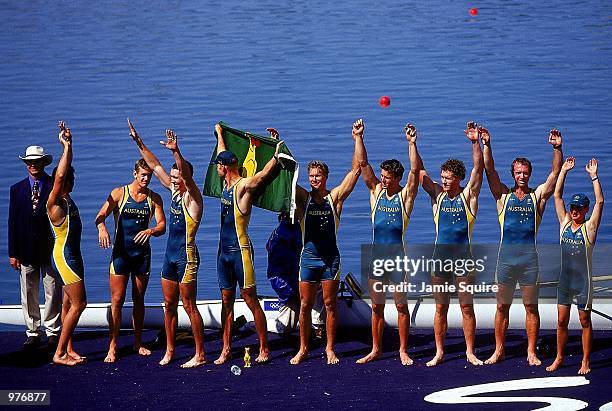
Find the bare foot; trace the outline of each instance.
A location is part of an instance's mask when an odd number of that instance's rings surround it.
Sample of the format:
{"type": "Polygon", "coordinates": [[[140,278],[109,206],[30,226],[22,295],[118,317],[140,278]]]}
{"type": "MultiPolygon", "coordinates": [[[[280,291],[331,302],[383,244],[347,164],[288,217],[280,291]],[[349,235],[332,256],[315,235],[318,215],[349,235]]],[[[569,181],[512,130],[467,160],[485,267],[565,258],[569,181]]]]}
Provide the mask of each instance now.
{"type": "Polygon", "coordinates": [[[116,353],[115,349],[109,349],[109,350],[106,357],[105,356],[104,362],[109,363],[114,363],[116,360],[116,353]]]}
{"type": "Polygon", "coordinates": [[[426,363],[426,366],[429,367],[435,366],[443,362],[443,353],[437,353],[434,357],[433,359],[426,363]]]}
{"type": "Polygon", "coordinates": [[[270,358],[269,357],[269,350],[267,349],[263,350],[260,350],[259,356],[255,359],[255,362],[258,363],[262,364],[268,362],[270,358]]]}
{"type": "Polygon", "coordinates": [[[52,360],[54,364],[69,366],[74,366],[83,362],[74,359],[67,354],[60,356],[56,354],[55,356],[54,354],[53,360],[52,360]]]}
{"type": "Polygon", "coordinates": [[[133,347],[135,352],[142,356],[147,356],[151,355],[151,351],[142,345],[138,347],[135,346],[133,347]]]}
{"type": "Polygon", "coordinates": [[[471,363],[472,365],[477,366],[479,366],[485,364],[472,353],[466,353],[467,361],[471,363]]]}
{"type": "Polygon", "coordinates": [[[168,349],[165,353],[164,357],[159,361],[159,365],[164,366],[171,362],[172,361],[174,353],[173,351],[168,351],[168,349]]]}
{"type": "Polygon", "coordinates": [[[552,372],[557,370],[563,363],[563,360],[565,359],[557,357],[553,363],[550,366],[546,367],[546,371],[552,372]]]}
{"type": "Polygon", "coordinates": [[[338,358],[333,350],[326,350],[327,360],[327,364],[330,365],[334,365],[339,363],[339,359],[338,358]]]}
{"type": "Polygon", "coordinates": [[[357,364],[364,364],[372,361],[377,359],[380,355],[380,351],[376,350],[372,350],[370,353],[356,361],[357,364]]]}
{"type": "Polygon", "coordinates": [[[67,355],[73,359],[79,362],[82,362],[86,360],[86,357],[82,356],[79,355],[79,354],[72,350],[68,350],[70,351],[67,351],[67,355]]]}
{"type": "Polygon", "coordinates": [[[489,365],[495,364],[505,359],[505,355],[503,351],[496,351],[486,360],[485,360],[484,364],[489,365]]]}
{"type": "Polygon", "coordinates": [[[300,350],[290,361],[290,364],[295,365],[299,364],[300,363],[305,359],[308,357],[308,351],[304,350],[305,351],[300,350]]]}
{"type": "Polygon", "coordinates": [[[585,375],[589,373],[591,371],[589,362],[584,362],[583,360],[581,367],[578,372],[579,375],[585,375]]]}
{"type": "Polygon", "coordinates": [[[204,355],[198,355],[196,354],[187,362],[181,365],[181,368],[193,368],[206,364],[207,361],[204,355]]]}
{"type": "Polygon", "coordinates": [[[401,351],[400,352],[400,359],[403,366],[408,366],[413,365],[413,361],[409,356],[407,352],[401,351]]]}
{"type": "Polygon", "coordinates": [[[530,366],[537,366],[541,365],[541,361],[539,360],[535,354],[528,354],[527,360],[530,366]]]}
{"type": "Polygon", "coordinates": [[[229,348],[224,348],[221,353],[217,360],[214,361],[214,364],[219,365],[223,364],[227,361],[231,359],[232,357],[231,349],[229,348]]]}

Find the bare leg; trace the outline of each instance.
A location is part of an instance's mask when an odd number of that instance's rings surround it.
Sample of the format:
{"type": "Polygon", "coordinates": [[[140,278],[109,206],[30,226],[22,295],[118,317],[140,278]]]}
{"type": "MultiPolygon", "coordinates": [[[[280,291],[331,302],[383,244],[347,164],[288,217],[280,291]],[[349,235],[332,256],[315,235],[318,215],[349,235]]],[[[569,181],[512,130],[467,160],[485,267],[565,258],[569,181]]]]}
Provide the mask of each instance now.
{"type": "Polygon", "coordinates": [[[269,361],[269,353],[267,333],[267,323],[265,315],[258,300],[255,286],[252,287],[241,289],[241,294],[247,305],[253,314],[257,333],[259,338],[260,346],[259,356],[254,361],[258,363],[263,363],[269,361]]]}
{"type": "Polygon", "coordinates": [[[181,368],[193,368],[202,365],[206,363],[206,359],[204,351],[204,329],[202,317],[197,307],[196,299],[197,295],[197,281],[193,281],[188,283],[180,283],[179,288],[184,308],[189,317],[195,342],[195,355],[187,362],[181,365],[181,368]]]}
{"type": "Polygon", "coordinates": [[[488,364],[494,364],[504,359],[505,353],[505,344],[506,334],[509,324],[509,312],[512,301],[514,290],[514,288],[508,285],[498,284],[499,289],[497,293],[497,308],[495,318],[495,338],[496,344],[494,353],[483,363],[488,364]]]}
{"type": "Polygon", "coordinates": [[[221,289],[222,299],[222,327],[223,347],[220,355],[218,359],[214,361],[214,364],[220,365],[231,359],[231,334],[234,317],[234,313],[235,289],[221,289]]]}
{"type": "Polygon", "coordinates": [[[562,305],[558,305],[558,315],[557,338],[557,353],[554,362],[549,366],[545,369],[550,372],[555,371],[563,364],[565,347],[567,342],[568,336],[568,325],[570,318],[570,310],[571,306],[562,305]]]}
{"type": "Polygon", "coordinates": [[[151,354],[151,351],[142,345],[142,330],[144,322],[145,313],[144,298],[149,279],[149,275],[132,276],[132,292],[133,308],[132,319],[134,331],[134,350],[140,355],[147,356],[151,354]]]}
{"type": "Polygon", "coordinates": [[[159,364],[163,366],[168,364],[173,358],[175,347],[175,332],[178,320],[178,312],[177,312],[179,293],[179,285],[177,281],[173,281],[162,278],[162,290],[164,297],[164,304],[165,308],[164,313],[164,321],[166,336],[166,351],[163,358],[160,360],[159,364]]]}
{"type": "Polygon", "coordinates": [[[334,349],[338,318],[337,313],[337,294],[339,286],[339,281],[335,280],[322,281],[322,287],[324,303],[327,315],[326,318],[326,322],[327,342],[326,346],[327,364],[335,364],[339,363],[339,359],[335,353],[334,349]]]}
{"type": "Polygon", "coordinates": [[[591,320],[591,310],[579,310],[580,321],[582,326],[582,335],[583,357],[581,367],[577,374],[586,375],[591,371],[590,366],[590,354],[592,345],[593,333],[592,325],[591,320]]]}
{"type": "Polygon", "coordinates": [[[300,348],[298,352],[290,361],[291,365],[296,365],[303,361],[308,355],[308,346],[312,322],[311,313],[318,287],[318,283],[309,283],[311,282],[300,281],[299,289],[300,291],[300,316],[299,320],[300,336],[300,348]]]}
{"type": "Polygon", "coordinates": [[[114,274],[110,273],[109,278],[111,297],[111,314],[109,318],[109,329],[110,339],[108,353],[103,362],[115,362],[116,358],[117,340],[121,324],[122,312],[129,276],[127,275],[114,274]]]}
{"type": "Polygon", "coordinates": [[[369,282],[370,293],[372,304],[372,317],[371,321],[372,341],[372,349],[370,353],[356,361],[357,364],[363,364],[375,360],[380,356],[382,349],[382,340],[384,328],[385,292],[376,292],[374,285],[383,283],[379,280],[370,279],[369,282]]]}
{"type": "Polygon", "coordinates": [[[530,366],[537,366],[541,365],[541,361],[537,358],[536,347],[540,324],[540,320],[537,301],[538,301],[538,285],[532,286],[523,286],[522,289],[524,304],[526,312],[526,328],[528,340],[527,359],[530,366]]]}
{"type": "Polygon", "coordinates": [[[402,365],[408,366],[413,364],[413,360],[408,356],[408,343],[410,323],[410,315],[408,307],[406,293],[398,293],[400,292],[394,294],[394,298],[398,314],[398,324],[400,343],[400,347],[399,352],[402,365]]]}
{"type": "MultiPolygon", "coordinates": [[[[436,309],[434,317],[434,329],[436,349],[436,355],[425,365],[429,367],[435,366],[442,362],[444,354],[444,342],[448,327],[447,320],[447,315],[450,301],[450,297],[448,293],[440,292],[435,292],[434,297],[436,304],[436,309]]],[[[441,285],[448,284],[448,280],[445,278],[437,276],[432,276],[432,285],[441,285]]]]}
{"type": "MultiPolygon", "coordinates": [[[[467,361],[476,366],[483,365],[483,362],[475,356],[474,345],[476,329],[476,321],[473,302],[473,295],[466,292],[461,292],[458,294],[462,315],[462,324],[466,346],[466,357],[467,361]]],[[[469,276],[465,277],[461,277],[457,278],[457,283],[458,289],[460,283],[467,284],[473,284],[474,280],[474,276],[469,276]]]]}
{"type": "Polygon", "coordinates": [[[71,341],[72,335],[77,325],[81,314],[86,306],[86,293],[83,281],[79,281],[64,287],[64,292],[68,297],[69,303],[69,307],[63,318],[63,324],[56,351],[53,358],[53,362],[57,364],[72,366],[82,363],[82,360],[72,358],[68,353],[68,346],[72,351],[71,341]]]}

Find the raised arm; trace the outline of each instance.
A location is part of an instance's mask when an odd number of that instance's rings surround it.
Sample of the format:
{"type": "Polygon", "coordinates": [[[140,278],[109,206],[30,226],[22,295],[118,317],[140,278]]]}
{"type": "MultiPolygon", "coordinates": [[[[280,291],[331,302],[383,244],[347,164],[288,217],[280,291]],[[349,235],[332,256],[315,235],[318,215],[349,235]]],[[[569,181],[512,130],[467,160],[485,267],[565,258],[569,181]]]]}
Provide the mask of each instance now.
{"type": "Polygon", "coordinates": [[[422,162],[419,157],[417,147],[416,148],[417,135],[416,128],[411,124],[407,124],[404,130],[406,138],[408,142],[408,146],[410,165],[410,170],[405,188],[409,198],[413,199],[416,198],[418,191],[421,167],[422,167],[422,162]]]}
{"type": "MultiPolygon", "coordinates": [[[[352,167],[343,180],[340,185],[331,190],[330,194],[335,204],[337,214],[339,215],[342,209],[342,203],[346,200],[353,190],[358,180],[361,173],[361,169],[360,164],[357,158],[357,141],[355,138],[354,143],[354,149],[352,159],[352,167]]],[[[356,124],[359,130],[359,120],[352,126],[354,130],[356,124]]]]}
{"type": "Polygon", "coordinates": [[[489,134],[487,129],[483,127],[479,127],[473,122],[468,122],[466,127],[465,134],[472,144],[472,152],[473,166],[468,183],[466,187],[469,191],[471,197],[477,199],[483,182],[483,175],[484,163],[482,150],[480,146],[479,137],[480,132],[489,134]]]}
{"type": "Polygon", "coordinates": [[[178,144],[178,137],[174,131],[170,129],[165,131],[166,141],[159,141],[163,146],[172,152],[175,162],[187,189],[189,196],[197,201],[202,201],[202,196],[198,187],[193,178],[192,172],[190,168],[181,153],[178,144]]]}
{"type": "Polygon", "coordinates": [[[243,185],[245,191],[252,194],[269,183],[274,175],[274,171],[278,168],[279,164],[278,156],[281,146],[285,142],[281,140],[277,143],[274,156],[268,161],[262,170],[256,173],[251,178],[246,178],[243,185]]]}
{"type": "Polygon", "coordinates": [[[411,170],[413,167],[419,170],[418,180],[422,187],[429,195],[432,202],[435,201],[440,191],[439,185],[434,182],[428,174],[424,167],[423,161],[418,151],[416,142],[417,138],[417,134],[415,126],[409,123],[404,128],[408,139],[412,140],[410,148],[411,164],[411,170]]]}
{"type": "Polygon", "coordinates": [[[540,185],[536,191],[536,195],[544,202],[554,193],[556,181],[559,175],[563,161],[562,146],[562,138],[561,134],[558,130],[554,129],[550,131],[548,141],[553,147],[553,152],[552,169],[544,184],[540,185]]]}
{"type": "Polygon", "coordinates": [[[554,194],[555,209],[557,214],[558,219],[560,224],[563,225],[568,218],[569,218],[563,198],[564,184],[567,173],[574,167],[575,163],[575,158],[570,156],[565,161],[562,167],[556,183],[554,194]]]}
{"type": "Polygon", "coordinates": [[[362,118],[353,123],[352,132],[352,136],[355,142],[355,147],[354,151],[356,160],[359,164],[361,171],[361,176],[370,192],[374,192],[380,181],[376,176],[374,171],[368,161],[366,148],[363,140],[364,124],[362,118]]]}
{"type": "Polygon", "coordinates": [[[50,216],[53,220],[62,219],[64,216],[57,216],[57,207],[61,207],[60,201],[66,181],[66,175],[70,167],[72,160],[72,138],[70,129],[66,127],[64,122],[60,121],[58,126],[60,130],[58,137],[63,147],[63,152],[58,164],[53,184],[53,187],[48,197],[47,208],[50,216]]]}
{"type": "Polygon", "coordinates": [[[215,154],[218,154],[223,151],[226,151],[226,146],[224,141],[222,129],[221,125],[218,122],[215,126],[215,130],[217,138],[217,153],[215,154]]]}
{"type": "Polygon", "coordinates": [[[113,189],[99,211],[95,219],[95,224],[98,230],[99,247],[106,249],[111,246],[111,239],[105,224],[105,219],[114,211],[121,200],[124,188],[122,187],[118,187],[113,189]]]}
{"type": "Polygon", "coordinates": [[[153,171],[154,175],[158,178],[160,182],[165,188],[169,189],[171,188],[170,181],[170,176],[163,167],[158,159],[148,148],[144,143],[136,131],[128,117],[128,125],[130,129],[130,135],[137,145],[141,155],[147,163],[147,164],[153,171]]]}
{"type": "Polygon", "coordinates": [[[601,219],[604,203],[604,196],[597,173],[598,167],[598,162],[594,157],[586,164],[586,170],[590,177],[592,182],[595,196],[595,203],[592,210],[591,216],[587,224],[590,239],[594,244],[601,219]]]}
{"type": "Polygon", "coordinates": [[[506,194],[509,190],[500,180],[499,176],[495,168],[492,151],[489,131],[485,129],[480,133],[480,137],[483,144],[483,151],[484,167],[490,189],[495,200],[499,200],[503,194],[506,194]]]}

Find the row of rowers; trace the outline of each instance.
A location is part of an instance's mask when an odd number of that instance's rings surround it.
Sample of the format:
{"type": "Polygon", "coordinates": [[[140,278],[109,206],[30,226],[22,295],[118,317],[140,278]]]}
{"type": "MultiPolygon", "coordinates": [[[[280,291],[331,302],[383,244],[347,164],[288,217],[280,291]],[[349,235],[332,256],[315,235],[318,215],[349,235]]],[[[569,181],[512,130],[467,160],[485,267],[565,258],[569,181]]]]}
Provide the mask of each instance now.
{"type": "MultiPolygon", "coordinates": [[[[327,364],[336,364],[339,360],[334,350],[337,321],[337,295],[340,277],[340,256],[336,241],[336,232],[343,205],[361,176],[369,190],[375,244],[401,244],[420,183],[431,199],[438,244],[469,244],[484,170],[500,216],[503,244],[534,244],[540,219],[548,199],[555,193],[555,205],[561,228],[561,236],[573,244],[581,243],[587,256],[595,241],[603,206],[603,196],[597,175],[597,161],[593,159],[585,166],[594,186],[596,200],[590,220],[585,218],[589,208],[589,198],[581,194],[573,196],[567,212],[562,197],[565,174],[575,166],[573,156],[563,161],[561,133],[552,129],[547,140],[553,149],[552,170],[545,182],[533,190],[529,185],[532,164],[525,158],[516,158],[511,165],[515,185],[510,189],[501,182],[495,169],[488,130],[469,121],[465,133],[472,147],[473,167],[468,183],[461,187],[466,171],[462,162],[453,158],[441,165],[441,183],[433,181],[425,170],[417,148],[417,131],[410,123],[405,128],[411,167],[405,187],[401,186],[404,169],[397,159],[382,162],[379,180],[368,162],[363,138],[364,122],[358,119],[353,125],[354,152],[351,170],[337,187],[327,190],[328,166],[315,160],[308,164],[309,192],[299,186],[296,193],[297,215],[303,226],[303,248],[300,259],[300,349],[290,362],[297,365],[307,357],[312,307],[320,284],[326,311],[327,364]]],[[[110,323],[110,345],[105,362],[115,362],[121,310],[129,277],[133,277],[135,347],[142,356],[151,353],[141,345],[140,337],[144,316],[144,295],[150,269],[150,237],[165,233],[165,220],[160,196],[147,188],[153,173],[172,194],[169,234],[162,271],[167,349],[159,364],[168,364],[174,356],[174,341],[179,295],[189,317],[195,339],[195,355],[182,367],[193,367],[205,363],[202,319],[196,305],[196,280],[200,261],[195,239],[203,208],[202,194],[193,179],[193,168],[180,153],[176,133],[166,130],[166,141],[161,142],[173,155],[175,162],[169,174],[145,144],[128,119],[131,135],[143,158],[136,163],[133,183],[113,190],[96,218],[100,245],[106,249],[112,245],[104,221],[113,212],[117,218],[110,273],[112,304],[110,323]],[[148,228],[153,215],[157,226],[148,228]]],[[[221,364],[231,358],[231,337],[236,284],[254,317],[260,345],[256,363],[267,362],[269,358],[266,319],[256,294],[252,247],[247,232],[252,204],[261,188],[269,183],[279,163],[277,154],[283,142],[279,141],[274,155],[261,171],[250,177],[240,177],[237,156],[226,150],[222,128],[217,124],[218,148],[216,160],[218,173],[225,183],[221,197],[221,226],[217,271],[223,304],[223,348],[215,364],[221,364]]],[[[74,179],[71,165],[73,140],[69,129],[61,122],[59,140],[63,147],[63,154],[54,173],[54,186],[46,206],[55,236],[53,262],[64,283],[65,301],[68,306],[54,362],[70,365],[81,364],[82,358],[72,349],[71,336],[85,304],[78,210],[70,197],[74,179]]],[[[518,282],[526,299],[527,360],[530,365],[541,365],[535,349],[539,326],[537,303],[538,275],[537,255],[528,253],[519,258],[501,253],[496,272],[498,303],[495,321],[496,350],[485,363],[492,364],[502,360],[512,292],[518,282]]],[[[560,333],[566,332],[570,305],[564,302],[577,299],[585,339],[582,372],[587,373],[592,333],[590,322],[591,287],[589,264],[566,264],[569,272],[561,274],[559,314],[560,333]]],[[[398,314],[401,362],[406,366],[414,363],[408,354],[409,316],[405,294],[394,295],[398,314]]],[[[437,299],[435,319],[436,356],[426,364],[433,367],[443,361],[448,299],[437,299]]],[[[373,350],[357,363],[364,363],[378,358],[382,345],[384,300],[372,298],[373,350]]],[[[473,365],[484,364],[474,353],[475,319],[472,303],[461,299],[467,359],[473,365]]],[[[432,273],[433,284],[473,282],[473,275],[455,276],[451,273],[432,273]]],[[[564,361],[561,347],[551,369],[555,369],[564,361]]],[[[382,279],[372,276],[370,286],[374,295],[373,283],[382,279]]],[[[574,252],[562,258],[573,258],[574,252]]]]}

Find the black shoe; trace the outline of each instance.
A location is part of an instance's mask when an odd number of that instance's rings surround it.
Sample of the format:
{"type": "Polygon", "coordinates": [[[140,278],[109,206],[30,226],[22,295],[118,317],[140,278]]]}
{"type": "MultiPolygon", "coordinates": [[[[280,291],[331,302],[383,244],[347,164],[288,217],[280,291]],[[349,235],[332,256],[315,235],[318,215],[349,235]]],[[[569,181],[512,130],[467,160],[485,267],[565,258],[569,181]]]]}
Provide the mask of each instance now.
{"type": "Polygon", "coordinates": [[[23,346],[24,349],[32,349],[39,345],[40,345],[41,341],[40,337],[36,336],[29,336],[24,343],[23,346]]]}
{"type": "Polygon", "coordinates": [[[59,340],[58,336],[54,335],[50,335],[47,339],[47,343],[49,347],[56,348],[58,344],[58,340],[59,340]]]}

